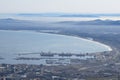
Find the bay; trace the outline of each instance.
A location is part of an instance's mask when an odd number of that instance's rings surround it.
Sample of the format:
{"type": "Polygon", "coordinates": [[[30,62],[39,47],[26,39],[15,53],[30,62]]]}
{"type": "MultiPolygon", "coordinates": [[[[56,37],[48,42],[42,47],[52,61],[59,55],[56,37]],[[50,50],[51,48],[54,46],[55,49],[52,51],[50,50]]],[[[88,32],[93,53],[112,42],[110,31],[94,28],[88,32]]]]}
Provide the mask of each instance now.
{"type": "MultiPolygon", "coordinates": [[[[54,34],[42,33],[30,31],[15,31],[1,30],[0,33],[0,57],[4,58],[4,60],[1,60],[0,63],[29,63],[38,64],[45,63],[42,61],[20,61],[14,60],[18,55],[19,53],[40,53],[41,51],[45,52],[58,53],[72,53],[76,54],[87,53],[94,53],[98,52],[109,51],[110,49],[111,48],[105,45],[94,41],[88,40],[81,38],[76,37],[74,36],[70,36],[54,34]]],[[[35,57],[39,58],[39,56],[38,54],[36,55],[32,55],[30,56],[35,57]]]]}

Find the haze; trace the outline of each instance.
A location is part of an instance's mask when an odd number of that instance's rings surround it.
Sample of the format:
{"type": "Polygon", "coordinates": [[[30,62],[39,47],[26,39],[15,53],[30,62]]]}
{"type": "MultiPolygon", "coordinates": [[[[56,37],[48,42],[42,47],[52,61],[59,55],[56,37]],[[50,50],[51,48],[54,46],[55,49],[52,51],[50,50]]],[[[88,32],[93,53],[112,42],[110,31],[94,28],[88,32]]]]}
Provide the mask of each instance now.
{"type": "Polygon", "coordinates": [[[0,0],[0,13],[40,13],[55,12],[73,13],[120,13],[120,8],[119,10],[120,4],[120,0],[0,0]]]}

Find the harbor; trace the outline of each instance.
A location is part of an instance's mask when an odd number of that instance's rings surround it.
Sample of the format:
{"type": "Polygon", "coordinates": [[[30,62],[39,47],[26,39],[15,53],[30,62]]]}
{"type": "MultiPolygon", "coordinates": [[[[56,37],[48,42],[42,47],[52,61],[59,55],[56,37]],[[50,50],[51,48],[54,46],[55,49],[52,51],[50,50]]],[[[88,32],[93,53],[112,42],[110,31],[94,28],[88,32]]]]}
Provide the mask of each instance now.
{"type": "Polygon", "coordinates": [[[57,53],[45,52],[41,52],[39,53],[23,53],[25,54],[21,53],[17,54],[17,57],[15,58],[14,59],[18,61],[22,61],[20,60],[25,61],[41,61],[38,63],[43,62],[45,62],[42,64],[70,64],[78,62],[81,60],[82,60],[94,59],[95,57],[91,54],[86,53],[85,55],[85,53],[83,54],[67,53],[57,53]]]}

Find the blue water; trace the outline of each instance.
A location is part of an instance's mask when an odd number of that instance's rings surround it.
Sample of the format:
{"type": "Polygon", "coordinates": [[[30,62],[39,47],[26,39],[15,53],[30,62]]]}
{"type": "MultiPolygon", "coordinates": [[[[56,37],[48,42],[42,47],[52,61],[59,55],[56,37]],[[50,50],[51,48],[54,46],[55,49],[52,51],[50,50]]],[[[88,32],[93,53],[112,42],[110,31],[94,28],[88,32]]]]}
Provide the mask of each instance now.
{"type": "MultiPolygon", "coordinates": [[[[85,53],[92,53],[97,52],[108,51],[108,48],[101,45],[92,41],[82,39],[77,37],[61,35],[53,34],[43,33],[28,31],[9,31],[1,30],[0,33],[0,57],[4,58],[4,60],[0,60],[0,63],[34,63],[39,64],[42,62],[38,61],[18,61],[14,60],[18,55],[20,53],[38,53],[42,51],[45,52],[49,52],[60,53],[64,52],[65,53],[72,53],[76,54],[85,53]]],[[[40,57],[37,55],[32,55],[32,57],[40,57]]]]}
{"type": "MultiPolygon", "coordinates": [[[[33,57],[36,58],[40,58],[40,54],[36,54],[22,55],[20,56],[17,54],[22,53],[40,53],[41,51],[45,52],[62,53],[62,52],[67,53],[79,54],[84,53],[92,53],[106,51],[110,50],[106,47],[105,46],[92,41],[82,39],[77,37],[61,35],[53,34],[41,33],[29,31],[10,31],[0,30],[0,58],[5,58],[2,60],[0,60],[0,63],[4,63],[17,64],[21,63],[28,64],[45,64],[45,61],[48,59],[36,60],[16,60],[13,58],[21,57],[25,57],[29,58],[33,57]]],[[[0,19],[9,18],[17,19],[22,20],[30,20],[34,21],[49,22],[66,21],[73,21],[88,20],[92,20],[97,18],[81,18],[77,17],[73,18],[59,17],[41,17],[35,16],[29,17],[31,16],[25,17],[27,16],[21,16],[13,14],[5,14],[1,15],[0,13],[0,19]]],[[[77,58],[82,59],[91,58],[88,56],[84,57],[80,57],[72,56],[72,58],[77,58]]],[[[58,26],[58,27],[62,25],[55,25],[55,24],[51,26],[55,26],[54,27],[58,26]]],[[[59,58],[61,58],[58,56],[53,56],[59,58]]],[[[67,59],[68,63],[70,59],[67,59]]],[[[61,62],[65,62],[67,60],[65,60],[61,62]]],[[[65,26],[67,27],[66,24],[65,26]]]]}

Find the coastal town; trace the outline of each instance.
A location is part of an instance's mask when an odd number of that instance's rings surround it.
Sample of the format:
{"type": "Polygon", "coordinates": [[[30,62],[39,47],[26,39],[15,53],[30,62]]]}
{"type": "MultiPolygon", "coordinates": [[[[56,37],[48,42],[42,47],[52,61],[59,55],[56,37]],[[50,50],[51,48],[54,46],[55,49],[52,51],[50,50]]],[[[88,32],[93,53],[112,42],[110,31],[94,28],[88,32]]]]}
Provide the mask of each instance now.
{"type": "MultiPolygon", "coordinates": [[[[119,72],[120,66],[120,64],[118,63],[113,62],[113,60],[111,59],[115,59],[112,57],[114,50],[112,51],[108,51],[100,53],[94,54],[94,58],[80,59],[81,58],[74,59],[70,59],[69,58],[70,62],[68,61],[67,63],[63,62],[65,61],[64,57],[61,62],[60,60],[62,59],[58,59],[58,62],[51,58],[47,59],[48,62],[47,65],[39,64],[41,65],[25,64],[0,64],[0,80],[97,80],[95,79],[102,80],[119,80],[120,76],[120,70],[119,72]]],[[[39,60],[37,59],[32,59],[21,58],[17,60],[39,60]]],[[[40,54],[45,57],[51,57],[51,55],[43,54],[44,53],[40,54]]],[[[76,55],[79,56],[84,56],[89,55],[87,54],[85,55],[76,55]]],[[[62,53],[62,56],[71,56],[69,55],[63,55],[62,53]]]]}
{"type": "Polygon", "coordinates": [[[75,59],[74,58],[73,63],[66,64],[48,65],[39,65],[17,64],[1,64],[0,67],[0,80],[97,80],[95,79],[102,80],[119,80],[120,76],[120,70],[119,72],[120,66],[120,64],[116,63],[111,63],[111,61],[105,63],[106,59],[105,61],[106,58],[110,58],[111,55],[107,54],[107,52],[105,52],[103,53],[107,55],[105,56],[99,55],[97,59],[93,59],[81,60],[75,59]]]}
{"type": "MultiPolygon", "coordinates": [[[[0,80],[119,80],[120,78],[120,70],[119,72],[120,67],[120,63],[119,44],[117,44],[118,42],[111,41],[109,44],[111,47],[112,49],[112,51],[108,51],[93,53],[89,54],[89,53],[84,54],[80,54],[64,53],[59,54],[48,52],[42,52],[35,54],[35,53],[17,54],[17,58],[13,58],[18,61],[29,61],[27,62],[38,61],[40,64],[39,60],[45,60],[46,64],[42,64],[38,65],[34,64],[0,64],[0,80]],[[29,57],[25,57],[23,56],[28,56],[31,55],[39,55],[39,58],[34,58],[33,56],[29,57]],[[116,44],[116,45],[112,45],[111,43],[115,44],[116,44]],[[87,58],[84,57],[88,56],[87,57],[87,58]]],[[[94,35],[94,37],[92,37],[100,42],[104,41],[103,42],[106,44],[108,44],[105,40],[103,37],[104,36],[99,36],[99,39],[97,34],[97,38],[95,37],[96,35],[94,35]]],[[[1,57],[1,61],[5,59],[1,57]]],[[[110,37],[107,39],[111,39],[111,35],[110,37]]],[[[86,35],[82,36],[85,37],[86,37],[86,35]]],[[[120,38],[116,38],[116,40],[118,39],[120,38]]],[[[88,34],[87,37],[89,36],[88,34]]]]}
{"type": "MultiPolygon", "coordinates": [[[[71,53],[73,52],[68,53],[64,52],[56,53],[44,51],[33,53],[32,52],[28,53],[17,53],[13,55],[14,57],[11,58],[13,60],[9,60],[10,58],[11,56],[9,56],[10,54],[5,55],[5,54],[1,52],[2,55],[0,55],[0,80],[119,80],[120,78],[120,44],[119,46],[120,40],[120,34],[118,26],[112,26],[117,28],[107,28],[100,25],[101,26],[97,26],[98,29],[100,29],[102,30],[94,30],[97,27],[92,25],[92,27],[90,26],[87,27],[86,30],[83,30],[83,28],[74,26],[76,27],[76,29],[70,26],[69,26],[68,30],[67,28],[60,27],[62,28],[56,28],[47,27],[47,31],[48,30],[53,30],[51,31],[46,33],[52,34],[55,34],[79,37],[81,38],[88,39],[107,45],[107,49],[108,51],[99,52],[89,53],[83,53],[85,54],[79,53],[71,53]],[[89,27],[93,28],[94,31],[90,30],[89,31],[89,27]],[[4,54],[5,56],[3,57],[4,54]],[[54,31],[55,29],[55,33],[54,31]]],[[[3,23],[2,24],[2,29],[7,26],[9,27],[9,26],[5,24],[6,20],[8,22],[14,23],[15,20],[7,19],[1,21],[2,23],[3,21],[5,26],[3,26],[3,23]]],[[[36,32],[40,33],[42,29],[43,30],[46,30],[45,28],[38,27],[34,27],[36,32]]],[[[10,30],[21,30],[20,28],[16,29],[13,27],[11,27],[10,30]]],[[[95,20],[98,22],[104,22],[105,25],[106,23],[106,21],[95,20]]],[[[22,29],[28,29],[29,31],[29,28],[25,28],[24,24],[22,27],[22,29]]],[[[18,24],[21,25],[21,23],[18,24]]],[[[19,22],[21,21],[16,21],[19,22]]],[[[117,23],[119,22],[118,20],[117,23]]]]}

